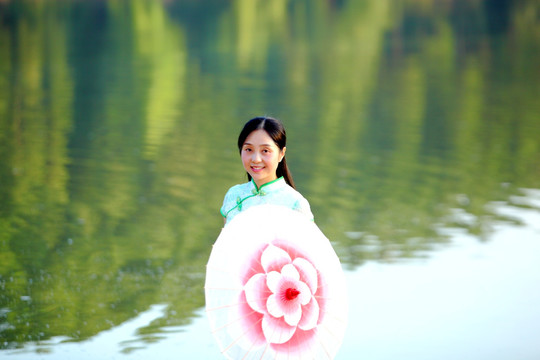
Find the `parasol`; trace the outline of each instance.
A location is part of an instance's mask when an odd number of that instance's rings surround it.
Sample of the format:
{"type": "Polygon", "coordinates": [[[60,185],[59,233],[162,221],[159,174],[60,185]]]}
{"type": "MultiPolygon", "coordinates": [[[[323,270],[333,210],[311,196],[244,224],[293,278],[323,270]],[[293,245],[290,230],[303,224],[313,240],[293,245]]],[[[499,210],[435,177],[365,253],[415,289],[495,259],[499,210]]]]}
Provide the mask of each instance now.
{"type": "Polygon", "coordinates": [[[249,209],[237,215],[222,231],[214,245],[207,266],[205,288],[206,308],[212,332],[225,356],[230,359],[333,359],[340,347],[345,331],[348,307],[345,278],[338,258],[329,241],[314,223],[300,213],[281,206],[261,205],[249,209]]]}

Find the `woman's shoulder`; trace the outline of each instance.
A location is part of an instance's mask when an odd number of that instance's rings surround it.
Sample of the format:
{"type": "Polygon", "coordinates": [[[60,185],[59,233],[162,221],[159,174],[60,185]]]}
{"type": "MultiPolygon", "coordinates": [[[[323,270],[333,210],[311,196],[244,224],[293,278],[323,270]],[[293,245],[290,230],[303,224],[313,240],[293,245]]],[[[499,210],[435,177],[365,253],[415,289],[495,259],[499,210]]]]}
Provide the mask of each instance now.
{"type": "Polygon", "coordinates": [[[253,186],[251,182],[245,182],[247,183],[236,184],[229,188],[229,191],[234,190],[238,190],[249,189],[253,186]]]}
{"type": "Polygon", "coordinates": [[[299,191],[288,185],[287,191],[288,191],[293,200],[294,204],[292,205],[292,209],[300,212],[304,214],[311,220],[315,219],[314,218],[309,202],[299,191]]]}
{"type": "Polygon", "coordinates": [[[283,190],[297,198],[301,199],[305,199],[303,195],[297,190],[288,184],[286,182],[284,187],[283,185],[283,190]]]}
{"type": "Polygon", "coordinates": [[[225,197],[234,195],[238,195],[247,192],[251,191],[252,186],[251,182],[247,182],[245,183],[239,184],[233,185],[235,186],[230,187],[226,193],[225,197]]]}

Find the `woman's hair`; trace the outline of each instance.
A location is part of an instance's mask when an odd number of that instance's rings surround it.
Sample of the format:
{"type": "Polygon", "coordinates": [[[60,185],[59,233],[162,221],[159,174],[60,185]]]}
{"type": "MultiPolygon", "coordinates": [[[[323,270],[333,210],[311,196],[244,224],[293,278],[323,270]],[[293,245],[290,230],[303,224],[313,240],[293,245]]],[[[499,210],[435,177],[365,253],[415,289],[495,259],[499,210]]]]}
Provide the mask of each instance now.
{"type": "MultiPolygon", "coordinates": [[[[247,137],[255,130],[264,130],[281,150],[286,146],[286,132],[284,126],[278,119],[267,117],[257,117],[248,121],[244,126],[238,138],[238,147],[240,154],[247,137]]],[[[287,166],[285,156],[278,165],[276,172],[277,177],[283,177],[288,185],[295,188],[294,182],[291,174],[287,166]]],[[[251,177],[248,172],[247,175],[248,181],[251,181],[251,177]]]]}

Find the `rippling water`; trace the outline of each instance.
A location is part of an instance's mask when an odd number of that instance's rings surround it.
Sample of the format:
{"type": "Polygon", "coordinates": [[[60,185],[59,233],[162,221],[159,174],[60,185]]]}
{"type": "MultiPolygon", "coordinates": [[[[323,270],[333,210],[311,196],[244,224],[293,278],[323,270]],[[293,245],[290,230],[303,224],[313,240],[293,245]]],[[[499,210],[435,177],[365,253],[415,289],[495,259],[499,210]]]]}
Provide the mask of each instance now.
{"type": "Polygon", "coordinates": [[[540,355],[534,336],[540,329],[539,283],[540,209],[540,71],[540,8],[536,1],[286,1],[133,1],[59,2],[1,1],[0,7],[0,357],[39,358],[221,358],[205,320],[203,286],[206,260],[223,223],[218,212],[226,189],[245,180],[234,142],[244,121],[262,113],[283,119],[289,137],[287,156],[298,188],[310,202],[318,225],[332,241],[347,273],[352,303],[349,330],[338,358],[415,359],[537,359],[540,355]]]}

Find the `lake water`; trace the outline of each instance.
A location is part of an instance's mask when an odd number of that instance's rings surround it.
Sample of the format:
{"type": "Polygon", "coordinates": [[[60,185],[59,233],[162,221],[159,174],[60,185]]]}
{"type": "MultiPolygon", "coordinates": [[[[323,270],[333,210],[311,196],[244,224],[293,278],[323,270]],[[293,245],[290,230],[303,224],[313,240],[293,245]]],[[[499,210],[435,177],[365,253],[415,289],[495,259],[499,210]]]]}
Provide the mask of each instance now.
{"type": "Polygon", "coordinates": [[[317,224],[332,242],[347,276],[350,306],[349,326],[338,359],[540,359],[540,101],[540,3],[531,0],[467,1],[289,1],[151,1],[0,1],[0,359],[221,359],[204,313],[205,264],[223,223],[219,211],[226,189],[246,180],[234,142],[243,124],[252,117],[264,114],[282,119],[288,131],[287,158],[299,191],[310,201],[317,224]]]}

